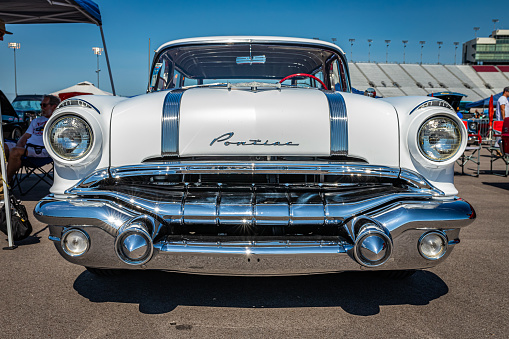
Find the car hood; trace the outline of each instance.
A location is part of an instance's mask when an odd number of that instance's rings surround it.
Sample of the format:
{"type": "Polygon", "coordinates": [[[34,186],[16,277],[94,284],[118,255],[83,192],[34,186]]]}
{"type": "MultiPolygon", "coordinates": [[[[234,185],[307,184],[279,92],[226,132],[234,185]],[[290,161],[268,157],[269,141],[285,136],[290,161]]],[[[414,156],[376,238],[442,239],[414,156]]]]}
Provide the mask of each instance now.
{"type": "MultiPolygon", "coordinates": [[[[316,89],[298,88],[274,88],[254,90],[250,88],[205,87],[188,89],[184,91],[160,92],[143,95],[120,102],[113,108],[111,123],[111,166],[138,164],[148,160],[161,159],[169,138],[176,144],[180,158],[218,156],[298,156],[329,157],[331,153],[331,108],[325,92],[316,89]],[[173,116],[166,116],[164,111],[169,109],[179,113],[173,116]],[[169,95],[178,99],[168,100],[169,95]]],[[[397,113],[392,105],[382,101],[348,93],[341,93],[346,109],[347,129],[335,133],[347,133],[347,156],[353,160],[386,166],[399,166],[399,134],[397,113]]]]}

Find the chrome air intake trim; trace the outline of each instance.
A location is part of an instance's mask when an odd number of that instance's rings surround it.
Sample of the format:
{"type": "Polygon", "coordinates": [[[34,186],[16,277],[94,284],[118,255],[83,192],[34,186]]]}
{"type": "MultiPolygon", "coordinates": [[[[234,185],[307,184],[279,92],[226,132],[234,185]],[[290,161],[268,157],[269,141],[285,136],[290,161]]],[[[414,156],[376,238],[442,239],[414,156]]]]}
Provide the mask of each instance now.
{"type": "Polygon", "coordinates": [[[163,156],[178,156],[179,148],[179,124],[180,104],[183,93],[183,91],[170,91],[166,96],[163,104],[162,123],[162,131],[161,154],[163,156]]]}
{"type": "Polygon", "coordinates": [[[346,105],[343,97],[340,93],[334,92],[336,93],[325,93],[328,101],[330,114],[330,155],[348,155],[348,122],[346,105]]]}
{"type": "Polygon", "coordinates": [[[75,194],[76,189],[84,189],[94,187],[100,182],[109,178],[117,179],[144,176],[158,176],[200,174],[239,174],[243,175],[272,174],[332,175],[361,180],[363,178],[379,178],[400,179],[414,188],[426,190],[436,196],[445,195],[420,174],[409,170],[382,166],[336,162],[312,162],[306,163],[284,162],[216,162],[194,161],[176,161],[174,162],[146,163],[139,165],[124,166],[111,168],[109,172],[105,169],[97,170],[72,188],[66,191],[67,194],[75,194]]]}

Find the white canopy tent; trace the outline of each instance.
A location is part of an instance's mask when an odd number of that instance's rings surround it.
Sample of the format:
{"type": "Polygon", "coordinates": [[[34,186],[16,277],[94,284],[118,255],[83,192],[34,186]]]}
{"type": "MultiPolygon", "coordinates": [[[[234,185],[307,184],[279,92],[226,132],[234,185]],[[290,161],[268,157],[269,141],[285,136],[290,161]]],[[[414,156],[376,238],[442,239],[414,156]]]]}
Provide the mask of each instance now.
{"type": "Polygon", "coordinates": [[[85,81],[79,83],[69,87],[51,93],[51,95],[59,96],[59,94],[68,93],[83,93],[97,95],[113,95],[112,93],[104,91],[100,89],[95,86],[91,82],[85,81]]]}

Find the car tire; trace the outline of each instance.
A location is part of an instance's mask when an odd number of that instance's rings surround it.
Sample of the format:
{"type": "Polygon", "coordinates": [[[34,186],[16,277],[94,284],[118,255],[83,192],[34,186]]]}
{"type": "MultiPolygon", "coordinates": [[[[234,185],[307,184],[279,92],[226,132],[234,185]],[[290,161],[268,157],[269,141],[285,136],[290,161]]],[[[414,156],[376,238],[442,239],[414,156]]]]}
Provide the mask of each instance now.
{"type": "Polygon", "coordinates": [[[109,269],[105,269],[89,267],[86,267],[87,271],[93,274],[94,275],[102,277],[112,277],[120,275],[124,272],[123,270],[109,269]]]}
{"type": "Polygon", "coordinates": [[[376,272],[379,277],[386,279],[397,280],[401,280],[406,279],[413,275],[416,271],[417,270],[389,270],[387,271],[380,271],[376,272]]]}
{"type": "Polygon", "coordinates": [[[16,127],[12,130],[11,135],[11,139],[18,141],[21,137],[23,135],[22,131],[19,127],[16,127]]]}

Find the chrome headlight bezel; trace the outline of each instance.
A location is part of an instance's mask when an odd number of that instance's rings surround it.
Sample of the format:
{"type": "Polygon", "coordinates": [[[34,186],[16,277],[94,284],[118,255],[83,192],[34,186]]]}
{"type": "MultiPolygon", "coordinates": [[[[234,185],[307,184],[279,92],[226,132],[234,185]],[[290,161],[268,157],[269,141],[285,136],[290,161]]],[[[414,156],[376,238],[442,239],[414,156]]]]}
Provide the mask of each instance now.
{"type": "Polygon", "coordinates": [[[43,140],[47,151],[58,165],[70,168],[77,168],[87,166],[98,159],[101,154],[103,147],[103,137],[104,129],[100,120],[100,115],[91,109],[80,107],[69,107],[73,109],[71,110],[64,106],[64,108],[56,110],[48,121],[43,132],[43,140]],[[77,159],[69,160],[60,156],[52,149],[50,139],[50,131],[55,122],[67,116],[75,116],[85,121],[88,125],[91,132],[91,145],[87,152],[77,159]]]}
{"type": "Polygon", "coordinates": [[[462,130],[459,124],[453,118],[446,115],[442,115],[438,114],[430,117],[421,123],[417,132],[417,145],[420,152],[424,157],[430,161],[435,162],[441,163],[446,162],[451,159],[455,157],[462,148],[463,140],[463,135],[462,130]],[[456,146],[454,151],[448,155],[444,157],[440,158],[435,158],[430,156],[428,152],[424,149],[422,137],[423,128],[424,129],[432,120],[444,119],[449,121],[455,128],[455,133],[457,136],[456,146]]]}
{"type": "Polygon", "coordinates": [[[48,140],[50,148],[53,154],[54,154],[64,161],[77,161],[85,157],[90,153],[93,148],[94,144],[94,133],[91,126],[86,119],[77,115],[73,114],[66,114],[60,116],[51,123],[48,130],[48,140]],[[77,156],[75,157],[67,157],[61,154],[54,148],[52,139],[53,131],[56,125],[64,120],[71,118],[76,119],[83,124],[86,130],[89,137],[88,137],[90,141],[86,149],[77,156]]]}
{"type": "Polygon", "coordinates": [[[463,152],[467,144],[468,138],[468,133],[462,121],[454,112],[435,108],[427,108],[413,114],[409,123],[406,135],[407,145],[411,158],[414,162],[414,166],[422,166],[421,169],[434,170],[432,169],[444,168],[456,162],[463,152]],[[445,117],[451,119],[459,129],[461,136],[460,145],[455,154],[450,157],[446,160],[440,161],[435,161],[430,159],[424,155],[419,146],[419,132],[422,126],[429,120],[438,117],[445,117]]]}

